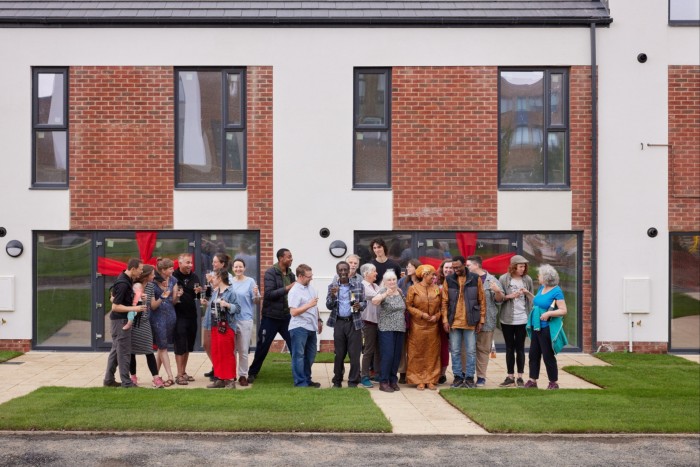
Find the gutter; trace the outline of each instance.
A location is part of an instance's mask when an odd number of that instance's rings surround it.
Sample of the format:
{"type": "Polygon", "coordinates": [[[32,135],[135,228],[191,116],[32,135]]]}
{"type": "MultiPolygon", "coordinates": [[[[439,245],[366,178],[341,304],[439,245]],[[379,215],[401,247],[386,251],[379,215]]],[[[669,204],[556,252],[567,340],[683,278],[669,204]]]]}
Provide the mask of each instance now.
{"type": "Polygon", "coordinates": [[[598,211],[597,207],[598,193],[598,118],[597,107],[598,95],[597,72],[596,39],[596,24],[591,22],[590,28],[591,66],[591,116],[592,120],[591,139],[592,145],[591,178],[591,285],[591,347],[594,351],[597,347],[597,275],[598,211]]]}

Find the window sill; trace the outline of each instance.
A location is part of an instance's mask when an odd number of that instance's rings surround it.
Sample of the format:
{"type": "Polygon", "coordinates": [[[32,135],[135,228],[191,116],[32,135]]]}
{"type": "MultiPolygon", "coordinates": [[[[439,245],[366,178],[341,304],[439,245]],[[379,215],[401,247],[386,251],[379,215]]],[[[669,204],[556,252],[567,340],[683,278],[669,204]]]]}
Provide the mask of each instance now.
{"type": "Polygon", "coordinates": [[[37,185],[35,186],[31,186],[30,185],[29,190],[41,190],[39,191],[48,190],[48,191],[55,190],[69,190],[69,186],[67,185],[57,185],[53,186],[49,185],[43,186],[45,185],[37,185]]]}
{"type": "Polygon", "coordinates": [[[503,187],[503,186],[498,188],[498,191],[572,191],[570,186],[553,187],[551,186],[523,186],[503,187]]]}
{"type": "Polygon", "coordinates": [[[176,191],[246,191],[247,187],[243,186],[237,187],[239,186],[177,186],[173,188],[176,191]]]}

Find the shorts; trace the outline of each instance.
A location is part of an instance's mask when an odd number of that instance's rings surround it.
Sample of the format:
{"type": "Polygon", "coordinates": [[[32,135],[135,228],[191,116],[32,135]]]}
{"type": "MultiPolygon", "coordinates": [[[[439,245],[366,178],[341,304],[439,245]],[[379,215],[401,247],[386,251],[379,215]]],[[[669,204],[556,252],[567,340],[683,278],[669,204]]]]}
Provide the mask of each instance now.
{"type": "Polygon", "coordinates": [[[198,327],[197,318],[178,318],[176,324],[174,339],[174,351],[175,355],[182,355],[186,353],[193,352],[198,327]]]}

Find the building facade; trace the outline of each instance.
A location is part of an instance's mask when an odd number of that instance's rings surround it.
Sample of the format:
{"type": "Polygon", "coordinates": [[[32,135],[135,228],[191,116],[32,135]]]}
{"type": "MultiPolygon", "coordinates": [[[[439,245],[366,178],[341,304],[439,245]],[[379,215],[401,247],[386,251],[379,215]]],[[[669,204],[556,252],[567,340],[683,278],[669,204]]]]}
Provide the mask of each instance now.
{"type": "MultiPolygon", "coordinates": [[[[700,30],[697,8],[693,1],[613,1],[554,2],[548,11],[529,1],[485,8],[481,2],[244,2],[93,2],[13,2],[12,8],[0,8],[2,130],[5,144],[0,157],[3,197],[1,246],[23,245],[21,255],[0,254],[0,349],[103,349],[111,345],[105,329],[109,286],[125,260],[136,255],[147,261],[190,251],[201,274],[219,249],[247,259],[247,273],[259,281],[278,248],[290,248],[296,265],[306,263],[314,269],[314,285],[324,297],[338,260],[329,248],[335,241],[369,261],[369,241],[379,236],[389,244],[389,255],[404,264],[413,257],[433,263],[457,254],[482,254],[492,273],[502,274],[513,253],[527,256],[534,274],[539,264],[550,263],[559,270],[569,309],[565,324],[572,350],[696,351],[700,350],[700,30]]],[[[331,330],[320,336],[324,351],[333,343],[331,330]]]]}

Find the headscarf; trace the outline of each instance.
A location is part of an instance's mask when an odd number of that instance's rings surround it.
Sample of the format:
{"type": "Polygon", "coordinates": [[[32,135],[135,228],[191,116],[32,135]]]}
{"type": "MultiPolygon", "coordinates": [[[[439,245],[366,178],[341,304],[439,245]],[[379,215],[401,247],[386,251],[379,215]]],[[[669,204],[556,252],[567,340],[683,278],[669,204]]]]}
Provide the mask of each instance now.
{"type": "Polygon", "coordinates": [[[425,274],[430,272],[435,273],[436,269],[431,265],[427,264],[423,264],[416,269],[416,277],[421,280],[422,280],[425,274]]]}

